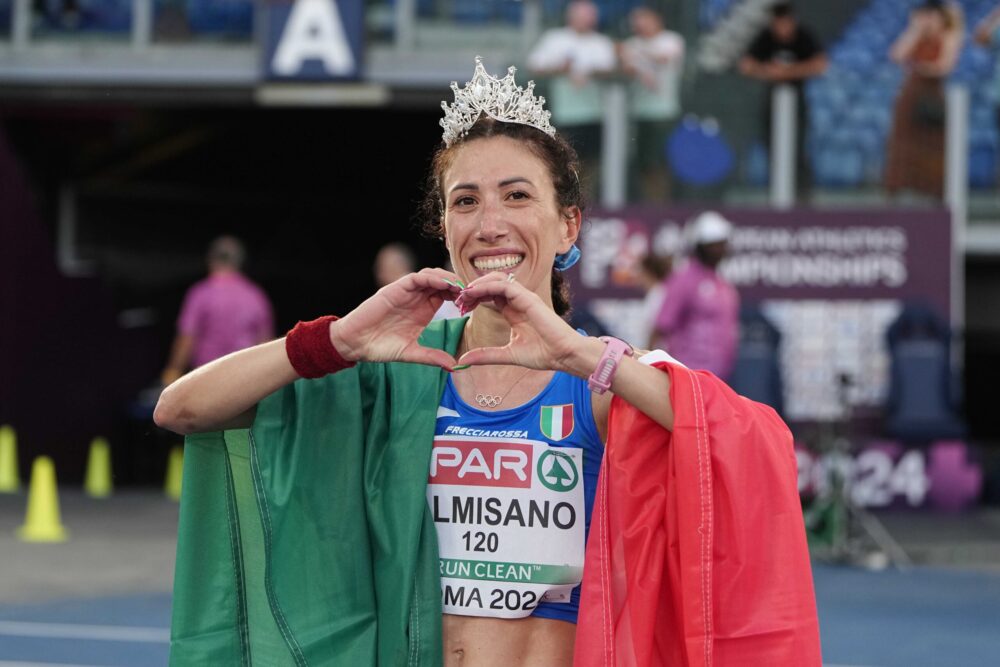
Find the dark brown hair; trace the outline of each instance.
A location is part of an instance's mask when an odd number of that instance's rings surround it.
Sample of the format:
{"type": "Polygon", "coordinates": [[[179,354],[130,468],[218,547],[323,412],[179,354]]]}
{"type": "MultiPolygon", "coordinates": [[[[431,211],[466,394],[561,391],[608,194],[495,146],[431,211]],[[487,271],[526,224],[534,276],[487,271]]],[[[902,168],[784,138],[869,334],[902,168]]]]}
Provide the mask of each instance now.
{"type": "MultiPolygon", "coordinates": [[[[466,135],[450,146],[441,146],[433,156],[421,206],[422,230],[429,237],[444,239],[443,223],[445,210],[442,178],[444,173],[451,165],[458,150],[470,141],[495,137],[507,137],[522,143],[546,165],[554,186],[557,206],[561,214],[566,208],[576,206],[582,211],[585,203],[579,176],[579,167],[577,153],[566,140],[558,135],[552,137],[533,127],[521,124],[501,122],[483,115],[470,129],[466,135]]],[[[565,318],[570,313],[570,295],[568,286],[561,272],[553,269],[552,280],[552,299],[555,312],[565,318]]]]}

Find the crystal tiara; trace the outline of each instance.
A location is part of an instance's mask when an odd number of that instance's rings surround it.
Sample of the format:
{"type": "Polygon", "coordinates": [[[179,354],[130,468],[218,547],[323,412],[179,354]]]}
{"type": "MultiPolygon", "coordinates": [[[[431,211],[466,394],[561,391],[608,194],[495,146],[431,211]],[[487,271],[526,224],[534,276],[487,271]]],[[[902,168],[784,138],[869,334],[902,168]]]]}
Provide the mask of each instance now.
{"type": "Polygon", "coordinates": [[[551,113],[544,109],[545,98],[533,96],[534,81],[529,81],[525,90],[514,83],[515,66],[509,67],[507,75],[502,80],[489,75],[482,64],[482,58],[477,55],[473,78],[460,90],[456,81],[451,83],[451,88],[454,92],[455,100],[451,105],[443,101],[444,118],[440,119],[445,145],[450,146],[467,133],[483,113],[497,121],[529,125],[551,136],[555,135],[556,130],[549,122],[551,113]]]}

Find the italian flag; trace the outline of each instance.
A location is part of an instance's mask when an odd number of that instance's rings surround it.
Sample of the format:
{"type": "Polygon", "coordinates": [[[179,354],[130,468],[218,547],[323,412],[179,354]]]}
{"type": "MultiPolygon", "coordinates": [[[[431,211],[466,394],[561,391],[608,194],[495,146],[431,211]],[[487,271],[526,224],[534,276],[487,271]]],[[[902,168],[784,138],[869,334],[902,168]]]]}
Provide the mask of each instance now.
{"type": "Polygon", "coordinates": [[[540,428],[544,436],[550,440],[557,441],[561,440],[569,436],[572,432],[574,427],[573,404],[565,404],[567,405],[547,406],[543,406],[541,410],[540,423],[540,428]]]}

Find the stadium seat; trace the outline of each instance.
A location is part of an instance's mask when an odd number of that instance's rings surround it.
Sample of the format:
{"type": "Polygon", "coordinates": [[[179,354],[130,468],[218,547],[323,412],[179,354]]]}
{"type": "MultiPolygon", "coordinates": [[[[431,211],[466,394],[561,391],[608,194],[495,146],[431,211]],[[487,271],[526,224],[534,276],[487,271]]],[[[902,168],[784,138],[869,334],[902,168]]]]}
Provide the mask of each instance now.
{"type": "Polygon", "coordinates": [[[910,303],[905,305],[898,318],[889,326],[886,336],[890,359],[890,382],[886,413],[886,433],[893,437],[908,441],[927,442],[937,439],[960,438],[966,434],[965,424],[957,413],[950,359],[951,335],[946,321],[929,306],[917,303],[910,303]]]}
{"type": "Polygon", "coordinates": [[[254,4],[253,0],[187,0],[187,15],[189,24],[193,32],[202,34],[251,36],[253,31],[253,24],[254,4]]]}
{"type": "Polygon", "coordinates": [[[769,405],[781,414],[784,406],[783,395],[783,386],[780,364],[780,348],[781,334],[775,326],[762,312],[757,306],[745,305],[740,312],[740,333],[736,361],[729,384],[739,394],[755,401],[769,405]]]}

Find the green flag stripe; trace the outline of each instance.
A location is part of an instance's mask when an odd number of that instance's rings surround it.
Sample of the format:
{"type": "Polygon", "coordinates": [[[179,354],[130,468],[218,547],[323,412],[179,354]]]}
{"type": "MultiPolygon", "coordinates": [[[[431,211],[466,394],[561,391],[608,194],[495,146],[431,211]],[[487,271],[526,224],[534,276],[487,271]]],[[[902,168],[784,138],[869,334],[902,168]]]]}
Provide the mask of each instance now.
{"type": "Polygon", "coordinates": [[[489,581],[518,582],[540,584],[567,584],[580,582],[582,575],[582,568],[569,566],[543,565],[536,564],[440,558],[440,573],[442,577],[489,581]]]}

